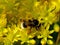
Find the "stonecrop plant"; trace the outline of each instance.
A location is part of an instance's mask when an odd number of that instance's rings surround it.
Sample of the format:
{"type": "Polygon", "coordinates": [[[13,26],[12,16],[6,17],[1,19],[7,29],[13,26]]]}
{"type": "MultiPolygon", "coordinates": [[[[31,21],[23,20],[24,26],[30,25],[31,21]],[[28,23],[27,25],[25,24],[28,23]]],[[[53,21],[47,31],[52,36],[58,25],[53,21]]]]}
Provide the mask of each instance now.
{"type": "Polygon", "coordinates": [[[60,45],[60,29],[59,31],[60,27],[60,23],[59,21],[60,15],[60,0],[0,0],[0,45],[60,45]]]}

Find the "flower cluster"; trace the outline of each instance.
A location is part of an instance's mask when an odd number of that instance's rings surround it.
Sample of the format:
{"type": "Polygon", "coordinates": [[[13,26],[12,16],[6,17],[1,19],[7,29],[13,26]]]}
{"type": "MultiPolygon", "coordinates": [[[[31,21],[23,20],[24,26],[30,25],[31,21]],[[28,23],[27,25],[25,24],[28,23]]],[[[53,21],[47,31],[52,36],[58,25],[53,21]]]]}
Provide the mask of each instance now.
{"type": "Polygon", "coordinates": [[[57,0],[1,0],[0,3],[0,45],[40,45],[38,44],[46,45],[46,44],[50,45],[54,45],[55,43],[54,38],[56,38],[51,35],[56,32],[56,33],[60,32],[59,29],[59,28],[60,25],[56,23],[59,22],[60,10],[60,0],[55,1],[57,0]],[[40,22],[38,23],[41,24],[41,25],[37,31],[37,29],[32,27],[31,29],[29,26],[27,28],[23,28],[21,27],[22,21],[22,20],[26,20],[27,21],[29,19],[33,20],[32,19],[32,18],[36,19],[40,22]],[[53,29],[50,28],[51,26],[52,25],[54,24],[53,29]],[[40,43],[37,43],[38,42],[40,43]]]}

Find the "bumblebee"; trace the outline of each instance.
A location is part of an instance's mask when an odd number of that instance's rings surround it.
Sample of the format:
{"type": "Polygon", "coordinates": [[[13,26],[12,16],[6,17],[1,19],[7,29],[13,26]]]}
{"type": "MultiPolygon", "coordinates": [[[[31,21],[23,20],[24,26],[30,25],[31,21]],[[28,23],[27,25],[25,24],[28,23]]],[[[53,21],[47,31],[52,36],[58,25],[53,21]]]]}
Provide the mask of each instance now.
{"type": "Polygon", "coordinates": [[[30,20],[30,19],[27,21],[24,20],[21,25],[22,28],[27,28],[29,26],[31,28],[36,28],[38,31],[38,28],[42,25],[38,23],[40,22],[36,19],[30,20]]]}

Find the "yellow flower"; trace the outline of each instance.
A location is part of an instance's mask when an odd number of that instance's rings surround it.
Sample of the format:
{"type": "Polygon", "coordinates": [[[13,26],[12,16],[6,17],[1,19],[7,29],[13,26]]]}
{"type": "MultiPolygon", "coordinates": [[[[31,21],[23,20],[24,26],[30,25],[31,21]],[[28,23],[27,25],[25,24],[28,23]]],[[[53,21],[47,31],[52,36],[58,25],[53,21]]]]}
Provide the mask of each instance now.
{"type": "Polygon", "coordinates": [[[4,27],[3,33],[7,33],[9,31],[5,28],[4,27]]]}
{"type": "Polygon", "coordinates": [[[29,40],[28,43],[35,44],[36,42],[36,41],[32,39],[33,40],[29,40]]]}
{"type": "Polygon", "coordinates": [[[54,25],[54,30],[55,32],[59,32],[59,25],[57,24],[54,25]]]}
{"type": "Polygon", "coordinates": [[[41,42],[42,45],[45,45],[46,44],[46,40],[42,39],[41,42]]]}
{"type": "Polygon", "coordinates": [[[7,23],[6,14],[1,14],[0,21],[0,27],[5,27],[7,23]]]}
{"type": "Polygon", "coordinates": [[[33,38],[34,36],[33,35],[29,35],[29,38],[33,38]]]}
{"type": "Polygon", "coordinates": [[[35,2],[35,5],[33,6],[37,7],[38,6],[40,2],[35,2]]]}
{"type": "Polygon", "coordinates": [[[42,38],[42,36],[38,35],[37,37],[38,39],[42,38]]]}
{"type": "Polygon", "coordinates": [[[53,41],[52,40],[48,40],[47,43],[52,45],[53,43],[53,41]]]}
{"type": "Polygon", "coordinates": [[[49,35],[51,34],[55,31],[54,30],[48,31],[50,30],[45,30],[42,32],[41,33],[42,38],[46,38],[45,37],[49,38],[53,38],[53,37],[49,35]]]}
{"type": "Polygon", "coordinates": [[[43,41],[40,43],[45,44],[44,42],[48,43],[47,42],[47,38],[53,38],[53,37],[49,35],[51,34],[55,31],[53,30],[49,31],[49,26],[48,24],[45,30],[44,28],[41,32],[41,38],[44,38],[40,41],[43,41]]]}

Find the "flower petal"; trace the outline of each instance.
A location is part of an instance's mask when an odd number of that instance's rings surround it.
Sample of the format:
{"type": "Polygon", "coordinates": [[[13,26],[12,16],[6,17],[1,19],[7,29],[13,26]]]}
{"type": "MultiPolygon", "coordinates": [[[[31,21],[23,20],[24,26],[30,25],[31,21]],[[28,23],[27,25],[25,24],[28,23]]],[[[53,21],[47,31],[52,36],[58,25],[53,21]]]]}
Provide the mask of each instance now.
{"type": "Polygon", "coordinates": [[[54,31],[55,30],[52,30],[48,33],[52,34],[54,31]]]}
{"type": "Polygon", "coordinates": [[[53,38],[53,37],[49,35],[48,38],[53,38]]]}

